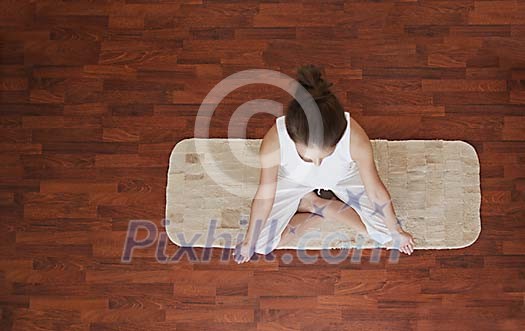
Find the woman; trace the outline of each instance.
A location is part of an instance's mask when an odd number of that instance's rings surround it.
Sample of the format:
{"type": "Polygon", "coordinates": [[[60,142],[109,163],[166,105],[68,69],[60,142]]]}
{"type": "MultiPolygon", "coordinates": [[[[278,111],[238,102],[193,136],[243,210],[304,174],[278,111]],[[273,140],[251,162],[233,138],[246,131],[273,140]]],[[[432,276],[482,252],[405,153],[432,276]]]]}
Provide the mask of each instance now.
{"type": "Polygon", "coordinates": [[[253,253],[266,254],[295,236],[299,238],[306,233],[312,224],[329,221],[345,223],[359,233],[383,244],[392,240],[399,244],[399,250],[409,255],[413,252],[414,240],[410,233],[403,230],[397,220],[389,195],[376,170],[371,142],[361,126],[345,112],[337,98],[330,90],[331,84],[324,79],[320,69],[312,65],[299,67],[297,81],[311,94],[319,109],[324,127],[322,137],[309,137],[309,127],[305,111],[296,99],[290,102],[285,116],[279,117],[263,138],[260,147],[261,172],[259,186],[251,205],[250,221],[244,240],[238,244],[234,253],[237,264],[249,261],[253,253]]]}

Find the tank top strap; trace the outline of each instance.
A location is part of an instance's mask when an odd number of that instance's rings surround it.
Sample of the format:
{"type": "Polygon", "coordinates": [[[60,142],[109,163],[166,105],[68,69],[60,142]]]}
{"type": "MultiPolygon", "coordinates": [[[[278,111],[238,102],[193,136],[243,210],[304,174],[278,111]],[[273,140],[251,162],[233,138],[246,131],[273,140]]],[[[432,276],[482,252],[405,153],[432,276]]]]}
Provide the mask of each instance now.
{"type": "Polygon", "coordinates": [[[350,115],[348,112],[344,112],[347,122],[346,128],[344,133],[338,144],[342,145],[340,146],[339,147],[340,151],[338,152],[342,153],[344,159],[348,161],[349,162],[353,162],[350,151],[350,146],[351,126],[350,124],[351,120],[350,115]]]}
{"type": "Polygon", "coordinates": [[[276,124],[278,135],[279,142],[280,146],[280,163],[285,165],[288,161],[288,157],[290,156],[290,141],[288,134],[286,130],[285,121],[285,115],[276,118],[276,124]]]}
{"type": "Polygon", "coordinates": [[[340,162],[346,162],[350,163],[352,160],[350,153],[350,114],[347,112],[343,112],[346,119],[346,125],[345,130],[343,134],[335,146],[335,150],[332,155],[327,158],[330,160],[336,159],[340,162]]]}

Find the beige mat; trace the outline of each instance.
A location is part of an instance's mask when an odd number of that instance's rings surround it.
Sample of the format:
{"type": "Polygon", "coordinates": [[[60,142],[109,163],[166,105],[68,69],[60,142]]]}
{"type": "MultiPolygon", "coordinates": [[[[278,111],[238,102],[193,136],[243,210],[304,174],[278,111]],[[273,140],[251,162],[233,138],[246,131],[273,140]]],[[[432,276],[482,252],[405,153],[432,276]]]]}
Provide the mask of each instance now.
{"type": "MultiPolygon", "coordinates": [[[[424,140],[407,140],[395,141],[379,139],[372,141],[377,169],[392,198],[396,215],[401,219],[403,228],[411,233],[417,242],[416,249],[436,249],[459,248],[471,245],[478,237],[481,230],[480,215],[481,200],[478,156],[474,148],[464,141],[424,140]]],[[[242,239],[246,230],[250,213],[250,203],[257,189],[259,174],[258,152],[261,139],[190,138],[180,141],[174,148],[170,157],[166,195],[166,230],[170,240],[179,246],[233,248],[236,242],[242,239]]],[[[323,228],[323,235],[336,231],[353,240],[332,242],[326,248],[319,242],[312,241],[303,249],[342,248],[358,247],[363,248],[383,247],[371,239],[355,242],[356,232],[349,228],[323,228]]],[[[277,246],[277,249],[298,248],[277,246]]]]}

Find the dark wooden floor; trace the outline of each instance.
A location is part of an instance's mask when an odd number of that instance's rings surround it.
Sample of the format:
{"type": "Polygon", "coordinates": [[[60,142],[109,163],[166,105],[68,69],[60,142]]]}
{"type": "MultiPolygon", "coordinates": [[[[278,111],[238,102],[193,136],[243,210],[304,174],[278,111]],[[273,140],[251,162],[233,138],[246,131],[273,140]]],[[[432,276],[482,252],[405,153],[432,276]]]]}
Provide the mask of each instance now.
{"type": "MultiPolygon", "coordinates": [[[[0,301],[2,330],[493,330],[520,330],[525,322],[525,5],[524,1],[326,1],[322,6],[315,2],[229,1],[57,1],[3,0],[1,14],[0,199],[0,301]],[[371,250],[363,250],[361,262],[301,264],[293,251],[277,251],[274,261],[257,261],[241,265],[220,261],[220,251],[213,251],[211,261],[192,262],[186,256],[178,262],[160,263],[156,260],[157,243],[166,243],[160,225],[164,214],[166,178],[169,154],[177,141],[194,136],[194,122],[200,103],[213,86],[229,75],[245,69],[267,68],[293,75],[297,66],[309,63],[323,65],[341,100],[372,138],[465,140],[475,146],[480,156],[482,184],[482,234],[472,246],[458,250],[417,251],[391,265],[384,250],[378,263],[370,262],[371,250]],[[134,251],[132,263],[120,262],[129,220],[152,220],[161,232],[154,246],[134,251]],[[289,252],[295,258],[288,265],[280,257],[289,252]]],[[[229,94],[214,114],[210,137],[227,137],[229,115],[239,106],[251,100],[265,98],[286,104],[290,97],[277,88],[260,84],[243,87],[229,94]]],[[[250,120],[247,138],[261,138],[275,117],[259,113],[250,120]]],[[[180,249],[169,242],[164,254],[172,257],[180,249]]]]}

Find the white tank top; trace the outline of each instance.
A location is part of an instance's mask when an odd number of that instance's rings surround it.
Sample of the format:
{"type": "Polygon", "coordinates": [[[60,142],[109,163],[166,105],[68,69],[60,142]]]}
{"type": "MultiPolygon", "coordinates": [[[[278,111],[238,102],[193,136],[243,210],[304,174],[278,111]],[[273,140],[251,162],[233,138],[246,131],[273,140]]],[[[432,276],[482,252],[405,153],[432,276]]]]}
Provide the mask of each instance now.
{"type": "Polygon", "coordinates": [[[313,162],[304,161],[299,155],[294,142],[289,135],[286,129],[285,122],[285,115],[276,118],[276,125],[279,138],[281,163],[280,161],[279,177],[284,177],[302,185],[309,186],[313,189],[322,188],[326,190],[330,189],[334,189],[338,182],[352,175],[355,170],[352,166],[353,161],[350,154],[350,114],[344,111],[347,122],[346,128],[344,134],[338,142],[333,152],[322,160],[320,165],[316,166],[313,162]]]}

